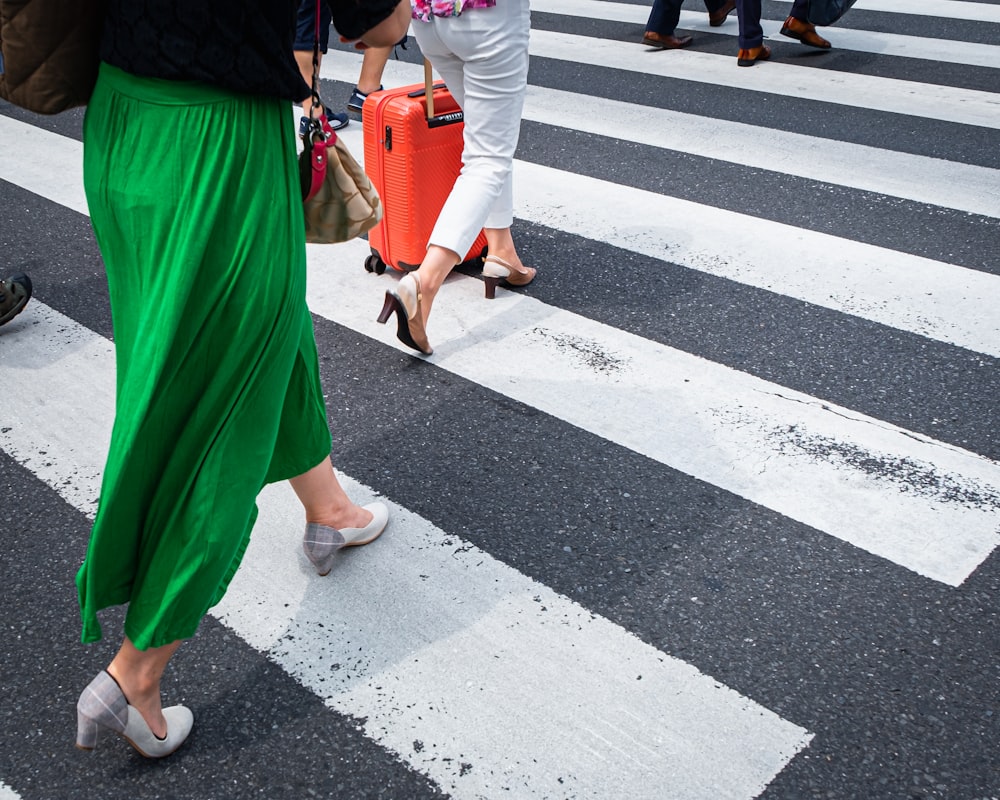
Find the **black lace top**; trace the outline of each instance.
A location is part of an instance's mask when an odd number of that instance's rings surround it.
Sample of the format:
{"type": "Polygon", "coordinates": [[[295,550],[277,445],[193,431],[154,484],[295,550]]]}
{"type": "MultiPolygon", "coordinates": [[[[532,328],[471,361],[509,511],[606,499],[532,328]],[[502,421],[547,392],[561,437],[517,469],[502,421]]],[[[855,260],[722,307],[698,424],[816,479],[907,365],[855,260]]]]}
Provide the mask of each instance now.
{"type": "MultiPolygon", "coordinates": [[[[196,80],[236,91],[300,101],[308,95],[309,89],[301,77],[293,56],[296,11],[300,0],[110,0],[101,45],[101,59],[134,75],[175,80],[196,80]]],[[[353,39],[388,17],[399,0],[331,0],[334,24],[340,34],[353,39]]]]}

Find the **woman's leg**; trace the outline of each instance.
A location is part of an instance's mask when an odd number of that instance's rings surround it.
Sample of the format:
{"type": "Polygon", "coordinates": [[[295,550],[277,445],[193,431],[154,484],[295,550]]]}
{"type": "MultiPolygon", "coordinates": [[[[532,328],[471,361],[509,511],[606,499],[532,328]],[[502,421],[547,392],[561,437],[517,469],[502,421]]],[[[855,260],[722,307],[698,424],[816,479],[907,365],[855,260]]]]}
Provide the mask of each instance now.
{"type": "Polygon", "coordinates": [[[471,10],[458,17],[436,19],[432,24],[438,31],[439,44],[432,38],[429,56],[464,112],[462,170],[430,236],[430,243],[465,255],[482,227],[508,228],[513,218],[512,167],[518,141],[527,80],[529,16],[525,2],[511,1],[492,8],[471,10]]]}
{"type": "Polygon", "coordinates": [[[291,486],[304,506],[307,523],[316,523],[339,530],[349,528],[365,528],[373,519],[372,513],[364,508],[353,503],[346,494],[335,474],[329,456],[314,467],[301,475],[290,479],[291,486]]]}
{"type": "Polygon", "coordinates": [[[494,228],[486,227],[484,230],[488,245],[488,254],[498,257],[519,271],[527,269],[522,263],[515,246],[510,227],[500,228],[494,228]]]}
{"type": "Polygon", "coordinates": [[[485,226],[489,252],[503,258],[516,267],[521,266],[510,232],[513,215],[512,166],[519,134],[527,77],[530,18],[526,3],[513,1],[493,8],[468,11],[459,17],[435,19],[432,23],[415,23],[414,30],[418,43],[445,81],[465,115],[462,170],[432,232],[426,256],[416,272],[421,294],[420,310],[426,324],[433,300],[443,281],[472,245],[480,228],[485,226]]]}
{"type": "Polygon", "coordinates": [[[378,538],[384,530],[388,521],[388,510],[384,503],[373,503],[361,508],[351,502],[338,481],[327,456],[320,464],[304,473],[291,479],[292,486],[305,508],[307,521],[303,542],[303,550],[321,577],[329,573],[341,548],[368,544],[378,538]]]}
{"type": "Polygon", "coordinates": [[[162,739],[167,735],[167,723],[163,716],[160,692],[160,682],[167,664],[183,641],[179,640],[166,645],[141,651],[126,637],[107,670],[119,685],[129,704],[140,712],[154,735],[162,739]]]}
{"type": "MultiPolygon", "coordinates": [[[[429,23],[415,22],[412,27],[413,34],[421,50],[441,76],[458,105],[463,108],[464,62],[444,45],[438,37],[441,21],[437,19],[429,23]]],[[[460,262],[468,247],[459,254],[455,244],[453,249],[443,244],[434,244],[433,235],[425,256],[415,273],[421,298],[419,307],[422,320],[426,322],[436,294],[452,269],[460,262]]],[[[469,122],[466,116],[465,125],[469,122]]]]}
{"type": "Polygon", "coordinates": [[[456,252],[447,248],[431,244],[428,248],[420,267],[414,273],[419,284],[421,296],[420,307],[423,323],[426,325],[435,296],[450,272],[461,260],[461,256],[456,252]]]}

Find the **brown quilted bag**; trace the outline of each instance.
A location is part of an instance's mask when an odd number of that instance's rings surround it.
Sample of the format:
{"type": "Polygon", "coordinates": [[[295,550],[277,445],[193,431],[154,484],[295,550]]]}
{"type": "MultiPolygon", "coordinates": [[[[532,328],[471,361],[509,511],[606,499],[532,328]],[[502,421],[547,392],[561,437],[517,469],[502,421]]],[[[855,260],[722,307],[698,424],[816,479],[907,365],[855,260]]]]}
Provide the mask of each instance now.
{"type": "Polygon", "coordinates": [[[106,0],[0,0],[0,96],[14,104],[37,113],[52,114],[88,103],[96,81],[99,63],[98,51],[101,32],[107,6],[106,0]]]}

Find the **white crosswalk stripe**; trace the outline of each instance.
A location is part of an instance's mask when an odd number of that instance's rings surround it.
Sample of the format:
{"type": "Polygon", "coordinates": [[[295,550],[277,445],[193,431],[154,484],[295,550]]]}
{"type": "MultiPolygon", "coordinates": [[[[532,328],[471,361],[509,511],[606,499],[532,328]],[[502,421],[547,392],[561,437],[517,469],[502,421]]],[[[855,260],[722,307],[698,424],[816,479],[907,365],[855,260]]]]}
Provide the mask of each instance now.
{"type": "MultiPolygon", "coordinates": [[[[915,256],[783,225],[639,190],[626,190],[597,180],[523,162],[517,162],[519,217],[569,233],[574,233],[764,289],[990,355],[1000,356],[1000,306],[994,301],[1000,291],[1000,277],[915,256]],[[604,213],[610,192],[617,192],[620,217],[610,218],[604,213]],[[577,199],[571,207],[562,201],[568,191],[577,199]],[[713,232],[726,229],[726,239],[720,241],[713,232]],[[776,251],[772,242],[784,240],[782,248],[776,251]]],[[[4,179],[86,214],[86,203],[81,184],[64,182],[61,176],[78,165],[83,153],[80,144],[12,120],[0,119],[0,130],[10,142],[34,146],[48,138],[54,146],[28,159],[16,147],[0,154],[0,164],[7,164],[4,179]]],[[[362,161],[362,142],[359,128],[342,134],[362,161]]],[[[996,194],[983,184],[976,203],[996,205],[996,194]]]]}
{"type": "MultiPolygon", "coordinates": [[[[338,564],[334,579],[318,580],[297,548],[301,510],[287,485],[267,487],[244,565],[212,616],[338,714],[356,721],[365,736],[452,798],[756,798],[823,741],[825,720],[757,697],[753,680],[733,683],[576,599],[506,562],[498,552],[413,510],[388,491],[342,473],[346,489],[359,503],[384,494],[394,521],[376,547],[360,548],[338,564]]],[[[802,538],[782,537],[783,557],[795,564],[813,535],[836,556],[814,569],[835,584],[856,570],[945,599],[963,595],[1000,545],[1000,462],[968,447],[704,357],[526,293],[500,292],[493,302],[483,302],[481,281],[455,274],[435,303],[428,373],[461,381],[479,395],[500,398],[633,457],[689,477],[736,502],[789,522],[802,538]]],[[[516,161],[516,217],[559,237],[573,237],[729,282],[734,288],[807,304],[823,320],[842,317],[976,359],[986,373],[1000,355],[1000,277],[994,272],[814,230],[581,174],[549,162],[516,161]]],[[[1000,168],[592,96],[546,85],[531,85],[523,119],[558,134],[574,132],[871,195],[993,225],[1000,217],[1000,168]]],[[[37,297],[0,335],[0,451],[84,516],[93,517],[114,410],[114,343],[37,297]]],[[[733,56],[685,50],[654,57],[637,43],[535,28],[531,57],[607,71],[732,88],[852,110],[887,112],[921,125],[958,126],[995,141],[1000,122],[1000,93],[776,62],[737,71],[733,56]]],[[[314,314],[378,353],[410,352],[373,319],[392,276],[372,276],[360,268],[369,247],[356,241],[336,247],[309,246],[309,305],[314,314]]],[[[86,217],[80,141],[7,115],[0,106],[0,183],[86,217]]],[[[995,70],[1000,46],[842,27],[835,46],[846,51],[995,70]]],[[[859,0],[856,10],[1000,25],[1000,7],[986,2],[859,0]]],[[[535,0],[533,12],[559,17],[643,25],[648,5],[587,0],[535,0]]],[[[43,795],[14,768],[0,767],[0,800],[32,800],[43,795]]],[[[323,61],[323,77],[335,81],[357,73],[360,54],[333,49],[323,61]]],[[[386,86],[420,81],[419,64],[391,61],[384,72],[386,86]]],[[[682,12],[681,27],[734,37],[737,22],[713,30],[701,9],[682,12]]],[[[360,158],[362,127],[354,123],[341,134],[360,158]]],[[[542,525],[529,509],[522,509],[521,525],[542,525]]],[[[871,609],[873,629],[892,626],[871,609]]],[[[764,30],[775,37],[781,20],[771,19],[764,30]]]]}
{"type": "MultiPolygon", "coordinates": [[[[964,19],[982,22],[1000,22],[1000,14],[994,4],[973,2],[961,0],[939,0],[935,2],[912,2],[908,0],[861,0],[852,7],[857,10],[902,14],[924,15],[949,19],[964,19]]],[[[649,8],[641,4],[612,2],[614,0],[537,0],[532,3],[532,11],[584,17],[592,19],[613,20],[644,23],[649,15],[649,8]]],[[[764,18],[765,22],[780,25],[782,20],[764,18]]],[[[682,20],[685,13],[695,16],[698,12],[682,11],[682,20]]],[[[849,24],[853,17],[842,18],[849,24]]]]}
{"type": "Polygon", "coordinates": [[[0,783],[0,800],[20,800],[20,796],[9,787],[1,782],[0,783]]]}
{"type": "Polygon", "coordinates": [[[889,13],[923,15],[948,19],[960,19],[984,22],[1000,23],[1000,9],[995,4],[971,2],[960,0],[941,0],[937,2],[910,2],[910,0],[862,0],[854,6],[859,10],[889,13]]]}
{"type": "Polygon", "coordinates": [[[737,72],[732,69],[732,57],[682,50],[672,54],[678,57],[669,59],[651,59],[648,52],[629,43],[591,39],[585,43],[580,36],[547,31],[532,31],[530,56],[580,62],[600,67],[612,64],[618,69],[758,92],[832,103],[996,129],[1000,127],[1000,101],[991,92],[918,83],[896,79],[854,74],[802,72],[800,66],[765,61],[754,69],[737,72]]]}

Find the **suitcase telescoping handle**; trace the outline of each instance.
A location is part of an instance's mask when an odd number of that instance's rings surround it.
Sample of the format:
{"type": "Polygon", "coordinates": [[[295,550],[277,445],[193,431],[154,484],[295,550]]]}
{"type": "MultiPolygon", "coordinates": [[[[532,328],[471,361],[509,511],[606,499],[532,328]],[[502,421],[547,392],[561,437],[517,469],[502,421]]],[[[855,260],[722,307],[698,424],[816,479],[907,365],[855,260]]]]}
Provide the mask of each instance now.
{"type": "Polygon", "coordinates": [[[434,88],[446,88],[443,83],[437,85],[433,84],[431,63],[425,57],[424,62],[424,88],[408,93],[407,97],[418,97],[422,95],[426,96],[426,114],[428,127],[432,128],[456,123],[464,121],[464,115],[461,109],[440,115],[435,115],[434,108],[434,88]]]}
{"type": "Polygon", "coordinates": [[[424,79],[426,102],[426,114],[428,121],[432,120],[434,116],[433,78],[432,73],[432,66],[429,60],[425,57],[423,60],[424,64],[424,79]]]}

